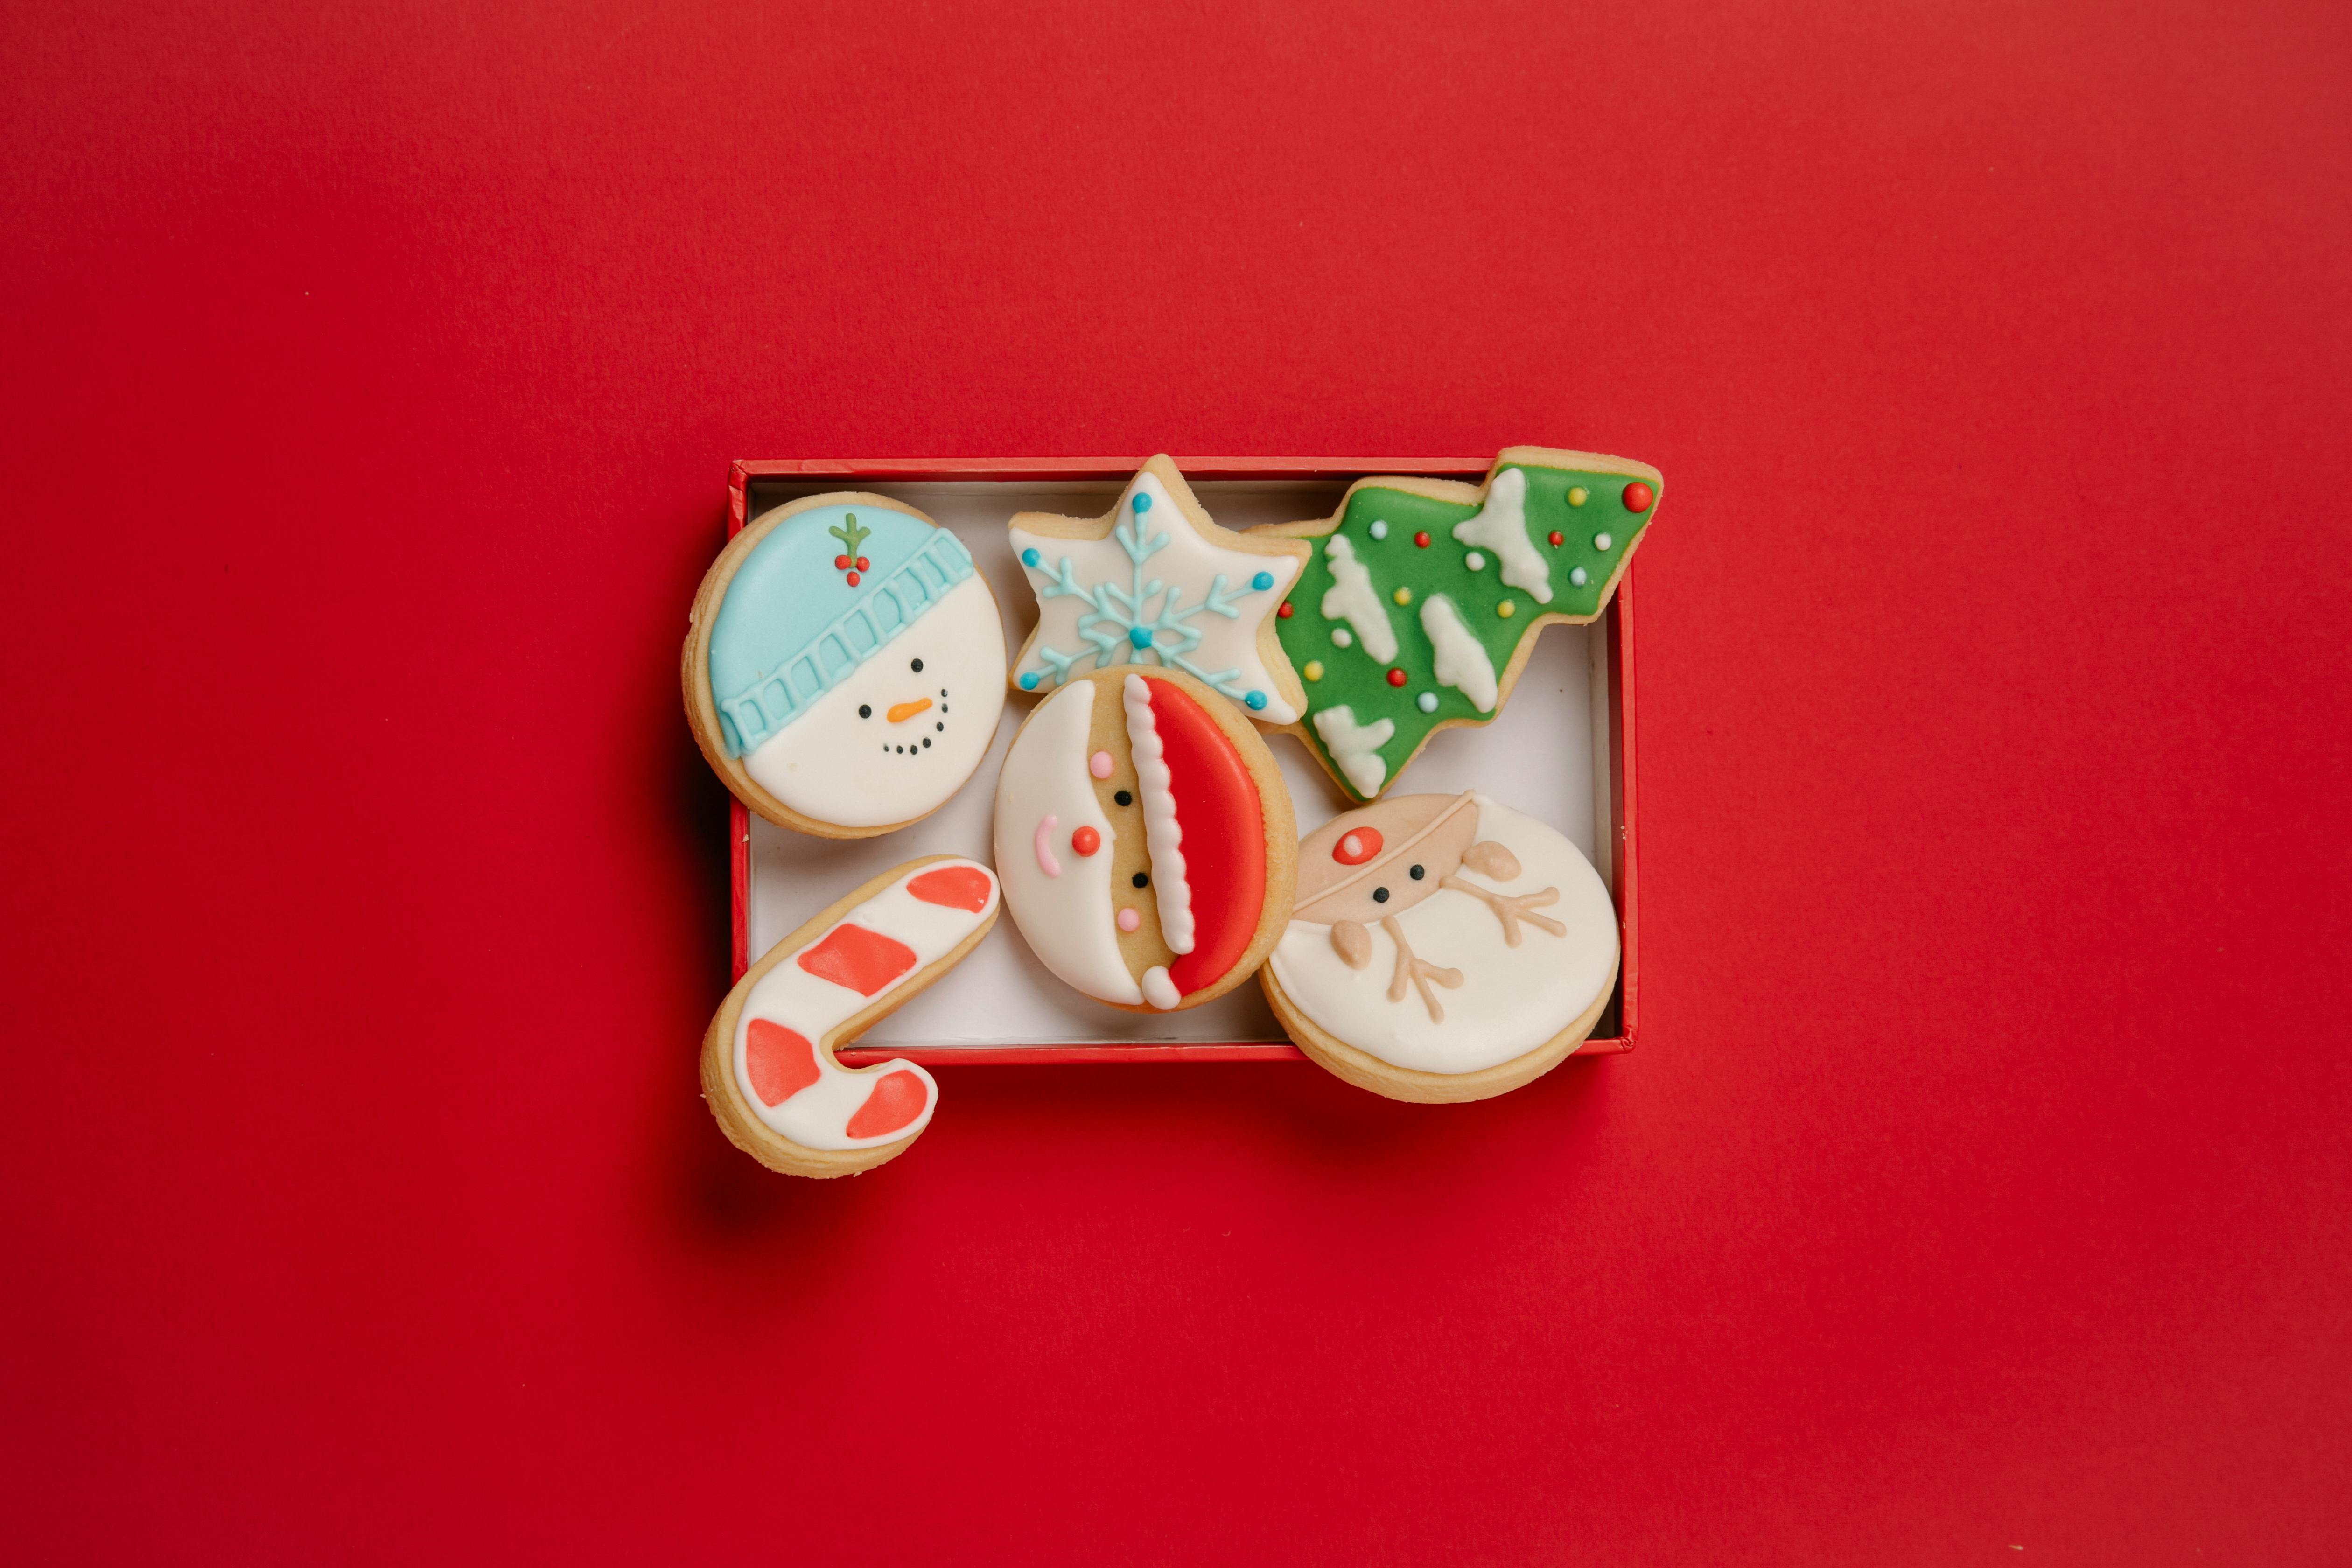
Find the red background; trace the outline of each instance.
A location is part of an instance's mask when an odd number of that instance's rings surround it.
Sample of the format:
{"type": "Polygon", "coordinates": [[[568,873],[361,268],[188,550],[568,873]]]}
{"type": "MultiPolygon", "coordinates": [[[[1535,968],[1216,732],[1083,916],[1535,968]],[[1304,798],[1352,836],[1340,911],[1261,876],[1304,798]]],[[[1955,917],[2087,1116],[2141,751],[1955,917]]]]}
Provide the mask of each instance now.
{"type": "Polygon", "coordinates": [[[2352,17],[2341,5],[1408,7],[934,6],[298,5],[228,15],[89,1],[8,7],[0,37],[5,1047],[0,1108],[0,1531],[31,1561],[1131,1561],[2292,1563],[2352,1552],[2352,1227],[2347,832],[2352,17]],[[1483,451],[1529,440],[1639,455],[1670,479],[1642,564],[1643,1046],[1473,1109],[1391,1106],[1301,1066],[949,1070],[937,1127],[886,1172],[835,1184],[772,1178],[726,1146],[695,1094],[696,1037],[726,985],[724,804],[676,710],[675,651],[737,456],[1483,451]]]}

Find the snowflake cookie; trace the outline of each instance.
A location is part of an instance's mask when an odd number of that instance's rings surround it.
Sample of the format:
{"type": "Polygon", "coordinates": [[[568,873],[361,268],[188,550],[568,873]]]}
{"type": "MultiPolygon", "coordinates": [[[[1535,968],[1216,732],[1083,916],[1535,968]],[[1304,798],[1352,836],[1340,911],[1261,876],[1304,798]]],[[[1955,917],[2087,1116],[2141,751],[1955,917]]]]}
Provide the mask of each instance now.
{"type": "Polygon", "coordinates": [[[1274,616],[1309,558],[1309,546],[1288,539],[1224,530],[1201,507],[1171,458],[1155,456],[1138,472],[1108,515],[1090,521],[1025,512],[1011,520],[1011,543],[1039,600],[1039,621],[1012,668],[1011,681],[1021,691],[1042,694],[1084,676],[1126,665],[1169,668],[1192,676],[1259,721],[1281,725],[1297,721],[1305,706],[1300,683],[1281,654],[1274,616]]]}
{"type": "Polygon", "coordinates": [[[1247,537],[1309,542],[1314,551],[1272,622],[1288,668],[1301,678],[1302,713],[1295,720],[1256,716],[1291,728],[1354,800],[1379,797],[1438,728],[1489,721],[1507,700],[1542,626],[1591,621],[1601,615],[1654,513],[1663,485],[1656,468],[1624,458],[1531,447],[1504,449],[1484,484],[1383,476],[1356,480],[1331,518],[1251,530],[1247,537]]]}

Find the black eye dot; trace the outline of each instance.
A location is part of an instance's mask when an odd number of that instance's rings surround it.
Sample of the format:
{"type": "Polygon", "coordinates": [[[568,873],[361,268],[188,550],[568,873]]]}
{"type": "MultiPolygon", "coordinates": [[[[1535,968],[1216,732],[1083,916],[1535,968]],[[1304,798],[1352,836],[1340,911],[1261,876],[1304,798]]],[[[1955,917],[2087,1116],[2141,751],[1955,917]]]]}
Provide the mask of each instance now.
{"type": "Polygon", "coordinates": [[[910,668],[913,673],[920,673],[924,668],[924,661],[919,658],[916,658],[911,661],[910,668]]]}
{"type": "Polygon", "coordinates": [[[945,689],[940,689],[940,695],[943,700],[947,698],[950,692],[945,689]]]}
{"type": "Polygon", "coordinates": [[[1149,885],[1149,878],[1147,873],[1139,871],[1133,875],[1131,881],[1133,887],[1137,889],[1143,889],[1149,885]]]}
{"type": "Polygon", "coordinates": [[[1133,805],[1133,797],[1131,792],[1123,789],[1117,792],[1114,797],[1116,804],[1121,806],[1128,806],[1133,805]]]}
{"type": "Polygon", "coordinates": [[[870,705],[861,705],[858,710],[861,719],[870,718],[872,710],[870,705]]]}
{"type": "Polygon", "coordinates": [[[1390,896],[1389,891],[1385,887],[1378,887],[1373,889],[1372,895],[1373,900],[1377,903],[1384,903],[1389,900],[1390,896]]]}
{"type": "Polygon", "coordinates": [[[1410,868],[1409,876],[1415,880],[1423,879],[1425,874],[1424,868],[1420,865],[1414,865],[1410,868]]]}

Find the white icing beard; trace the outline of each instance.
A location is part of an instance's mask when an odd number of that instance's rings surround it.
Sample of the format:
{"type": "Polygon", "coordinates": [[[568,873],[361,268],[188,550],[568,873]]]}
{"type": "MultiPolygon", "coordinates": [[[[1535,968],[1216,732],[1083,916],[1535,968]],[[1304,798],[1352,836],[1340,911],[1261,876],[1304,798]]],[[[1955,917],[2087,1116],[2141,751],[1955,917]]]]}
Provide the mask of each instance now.
{"type": "Polygon", "coordinates": [[[820,821],[847,826],[877,826],[919,817],[942,805],[966,780],[992,741],[1004,700],[1004,638],[995,603],[977,574],[959,584],[807,710],[743,759],[751,778],[791,809],[820,821]],[[887,716],[893,707],[921,700],[930,706],[894,724],[887,716]]]}
{"type": "Polygon", "coordinates": [[[1477,840],[1502,843],[1519,861],[1523,875],[1507,884],[1458,867],[1454,876],[1497,892],[1521,896],[1557,887],[1559,900],[1539,910],[1568,927],[1564,937],[1523,924],[1521,946],[1509,947],[1496,912],[1474,895],[1444,887],[1394,918],[1417,958],[1462,972],[1463,985],[1433,989],[1445,1016],[1436,1023],[1412,985],[1400,1002],[1388,1000],[1397,958],[1396,945],[1381,922],[1367,922],[1371,955],[1364,969],[1350,969],[1333,947],[1329,924],[1291,921],[1269,960],[1283,991],[1300,1012],[1332,1037],[1395,1067],[1453,1075],[1477,1071],[1520,1057],[1550,1040],[1604,994],[1619,953],[1616,915],[1604,883],[1576,847],[1549,826],[1477,795],[1477,840]]]}
{"type": "MultiPolygon", "coordinates": [[[[1135,1005],[1145,999],[1117,943],[1112,875],[1116,834],[1099,802],[1087,764],[1097,682],[1080,681],[1053,693],[1031,717],[1008,752],[998,784],[993,826],[994,858],[1006,905],[1028,945],[1053,973],[1082,993],[1107,1001],[1135,1005]],[[1097,853],[1081,858],[1071,847],[1071,836],[1080,826],[1093,826],[1101,837],[1097,853]],[[1041,825],[1049,815],[1055,820],[1043,836],[1046,855],[1059,874],[1048,874],[1039,854],[1041,825]]],[[[1105,700],[1120,700],[1114,690],[1105,700]]]]}

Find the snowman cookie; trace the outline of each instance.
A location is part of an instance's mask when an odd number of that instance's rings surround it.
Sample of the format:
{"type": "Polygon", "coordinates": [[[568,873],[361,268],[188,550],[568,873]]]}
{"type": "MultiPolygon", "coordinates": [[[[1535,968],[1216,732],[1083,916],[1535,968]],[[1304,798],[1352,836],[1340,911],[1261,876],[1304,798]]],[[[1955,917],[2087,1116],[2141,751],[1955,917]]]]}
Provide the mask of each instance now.
{"type": "Polygon", "coordinates": [[[1420,478],[1370,478],[1354,482],[1331,518],[1251,530],[1250,535],[1312,542],[1314,551],[1273,622],[1286,662],[1300,679],[1305,710],[1295,721],[1260,715],[1291,729],[1353,799],[1377,798],[1439,728],[1489,721],[1507,700],[1543,626],[1592,621],[1602,612],[1654,516],[1664,484],[1656,469],[1629,459],[1528,447],[1504,449],[1483,486],[1420,478]]]}
{"type": "Polygon", "coordinates": [[[1084,994],[1118,1007],[1139,1011],[1187,1009],[1233,989],[1257,968],[1279,935],[1292,906],[1296,843],[1291,805],[1274,758],[1253,727],[1206,685],[1177,671],[1129,665],[1076,677],[1036,707],[1013,742],[1000,776],[994,807],[994,855],[1008,909],[1034,952],[1053,973],[1084,994]]]}
{"type": "Polygon", "coordinates": [[[841,1068],[832,1052],[908,1001],[961,960],[991,929],[999,911],[1000,891],[995,875],[976,861],[940,856],[910,861],[868,881],[794,931],[748,972],[722,1003],[706,1036],[700,1064],[704,1096],[730,1140],[773,1170],[810,1177],[843,1176],[872,1168],[903,1152],[928,1125],[937,1102],[936,1082],[921,1066],[899,1060],[856,1070],[841,1068]]]}
{"type": "Polygon", "coordinates": [[[691,612],[682,668],[687,713],[701,749],[735,795],[762,817],[805,833],[837,838],[865,837],[903,826],[933,812],[958,790],[990,749],[1004,699],[1004,644],[996,603],[961,542],[917,510],[877,495],[835,492],[800,500],[767,513],[732,540],[707,574],[691,612]]]}
{"type": "Polygon", "coordinates": [[[1297,906],[1260,978],[1276,1016],[1302,1051],[1340,1078],[1393,1099],[1431,1102],[1485,1099],[1524,1085],[1559,1063],[1590,1034],[1613,991],[1619,956],[1617,917],[1606,886],[1575,845],[1550,826],[1475,793],[1397,797],[1334,819],[1299,844],[1297,906]]]}
{"type": "Polygon", "coordinates": [[[1085,521],[1039,513],[1018,513],[1010,523],[1010,542],[1038,599],[1038,622],[1011,668],[1015,683],[1024,692],[1048,691],[1081,675],[1131,665],[1173,668],[1193,677],[1261,721],[1287,725],[1301,717],[1302,694],[1275,633],[1275,615],[1310,553],[1306,544],[1257,532],[1238,532],[1218,526],[1197,500],[1171,458],[1161,454],[1146,462],[1107,516],[1085,521]]]}

